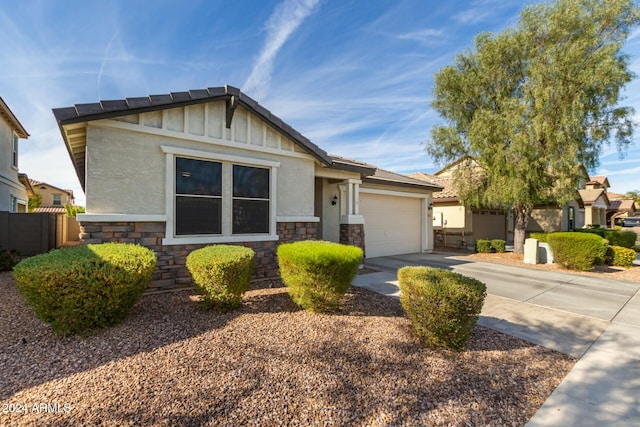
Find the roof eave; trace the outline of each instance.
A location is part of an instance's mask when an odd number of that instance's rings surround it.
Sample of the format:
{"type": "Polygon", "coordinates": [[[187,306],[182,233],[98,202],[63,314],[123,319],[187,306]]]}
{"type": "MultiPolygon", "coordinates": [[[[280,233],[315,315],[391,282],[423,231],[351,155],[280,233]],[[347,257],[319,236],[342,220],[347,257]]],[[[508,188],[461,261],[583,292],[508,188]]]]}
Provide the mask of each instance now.
{"type": "Polygon", "coordinates": [[[388,185],[396,187],[417,189],[418,190],[428,191],[435,192],[440,191],[444,188],[436,185],[425,184],[421,184],[395,181],[371,177],[363,177],[362,181],[367,183],[388,185]]]}

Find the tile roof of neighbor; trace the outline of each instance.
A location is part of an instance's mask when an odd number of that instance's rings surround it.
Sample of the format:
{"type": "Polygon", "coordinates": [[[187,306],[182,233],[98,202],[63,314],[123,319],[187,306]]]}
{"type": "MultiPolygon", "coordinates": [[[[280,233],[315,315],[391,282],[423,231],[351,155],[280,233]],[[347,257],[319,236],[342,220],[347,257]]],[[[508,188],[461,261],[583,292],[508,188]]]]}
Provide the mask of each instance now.
{"type": "Polygon", "coordinates": [[[4,117],[13,127],[19,137],[25,139],[29,137],[28,133],[8,106],[0,96],[0,117],[4,117]]]}
{"type": "Polygon", "coordinates": [[[596,202],[599,197],[604,196],[606,202],[608,205],[608,199],[606,195],[606,191],[603,189],[593,189],[589,190],[583,189],[578,191],[581,197],[585,204],[592,204],[596,202]]]}
{"type": "Polygon", "coordinates": [[[604,185],[607,187],[609,187],[609,183],[607,177],[605,176],[592,176],[594,177],[589,177],[590,181],[596,182],[600,184],[604,185]]]}
{"type": "Polygon", "coordinates": [[[629,199],[625,199],[627,200],[615,200],[611,201],[608,208],[609,210],[624,211],[633,211],[635,208],[633,200],[629,199]]]}
{"type": "Polygon", "coordinates": [[[373,165],[337,156],[330,155],[261,105],[235,87],[226,85],[222,87],[214,87],[184,92],[174,92],[167,94],[117,100],[103,101],[87,104],[77,104],[71,107],[57,108],[53,109],[53,113],[57,121],[81,183],[84,189],[84,170],[79,168],[63,128],[66,125],[166,109],[220,100],[235,100],[245,108],[260,117],[272,126],[289,137],[322,163],[331,168],[361,173],[366,176],[367,181],[406,187],[429,189],[439,189],[439,185],[427,184],[423,181],[414,179],[404,175],[380,169],[373,165]]]}
{"type": "Polygon", "coordinates": [[[453,186],[453,177],[448,176],[444,177],[433,175],[422,172],[419,172],[408,175],[413,178],[424,181],[431,182],[443,188],[441,191],[435,192],[433,194],[433,199],[443,201],[453,201],[457,200],[457,194],[453,186]]]}
{"type": "Polygon", "coordinates": [[[49,213],[64,214],[66,213],[66,209],[64,207],[56,206],[40,206],[42,207],[35,208],[33,212],[36,213],[49,213]]]}

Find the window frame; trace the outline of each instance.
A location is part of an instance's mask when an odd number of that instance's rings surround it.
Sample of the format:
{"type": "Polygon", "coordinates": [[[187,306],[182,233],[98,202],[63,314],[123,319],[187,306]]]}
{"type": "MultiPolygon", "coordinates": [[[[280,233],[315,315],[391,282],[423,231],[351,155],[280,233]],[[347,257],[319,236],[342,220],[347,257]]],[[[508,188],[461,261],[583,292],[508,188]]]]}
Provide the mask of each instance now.
{"type": "Polygon", "coordinates": [[[162,245],[183,244],[199,244],[233,242],[264,241],[278,240],[276,228],[277,172],[280,162],[264,159],[203,151],[163,145],[161,149],[166,156],[166,209],[167,217],[165,235],[162,245]],[[176,235],[175,230],[175,211],[176,189],[175,185],[176,163],[177,157],[216,162],[222,163],[222,234],[210,235],[176,235]],[[233,234],[232,229],[233,213],[233,165],[269,169],[269,231],[265,233],[233,234]]]}
{"type": "Polygon", "coordinates": [[[12,168],[17,169],[18,169],[18,165],[19,143],[19,136],[14,132],[13,131],[12,138],[12,158],[11,162],[12,168]]]}
{"type": "Polygon", "coordinates": [[[62,194],[54,193],[56,194],[52,194],[52,205],[55,206],[63,206],[62,199],[62,194]],[[57,195],[59,199],[59,203],[56,203],[56,197],[57,195]]]}

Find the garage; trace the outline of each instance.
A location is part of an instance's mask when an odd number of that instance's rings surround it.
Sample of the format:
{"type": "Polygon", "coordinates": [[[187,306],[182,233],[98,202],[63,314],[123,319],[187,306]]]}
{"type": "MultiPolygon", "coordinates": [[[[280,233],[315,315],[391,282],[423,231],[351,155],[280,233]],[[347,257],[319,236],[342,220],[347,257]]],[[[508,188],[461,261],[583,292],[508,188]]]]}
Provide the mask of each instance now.
{"type": "Polygon", "coordinates": [[[360,212],[364,218],[365,226],[366,258],[391,255],[422,252],[422,199],[418,198],[366,193],[361,189],[360,198],[360,212]]]}
{"type": "Polygon", "coordinates": [[[473,212],[472,221],[474,240],[483,239],[490,240],[493,239],[499,239],[506,240],[506,216],[504,211],[498,210],[481,210],[473,212]]]}

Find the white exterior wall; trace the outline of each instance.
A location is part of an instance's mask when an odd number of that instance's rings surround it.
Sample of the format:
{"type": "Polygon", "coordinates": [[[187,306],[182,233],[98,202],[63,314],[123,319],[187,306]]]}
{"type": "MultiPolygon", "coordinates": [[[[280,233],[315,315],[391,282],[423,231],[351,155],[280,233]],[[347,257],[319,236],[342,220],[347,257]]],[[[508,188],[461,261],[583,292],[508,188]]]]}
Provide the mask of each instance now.
{"type": "Polygon", "coordinates": [[[167,156],[172,156],[163,152],[163,147],[194,150],[213,160],[216,155],[242,157],[250,165],[253,158],[278,163],[275,194],[276,216],[282,220],[309,220],[314,218],[314,159],[260,120],[240,107],[235,112],[231,129],[225,129],[224,102],[213,103],[128,116],[115,120],[103,120],[90,123],[87,129],[86,183],[87,205],[87,214],[112,214],[154,216],[166,215],[166,196],[172,197],[174,190],[166,188],[167,174],[167,156]]]}
{"type": "Polygon", "coordinates": [[[28,196],[23,184],[18,181],[18,169],[12,165],[13,151],[13,138],[14,132],[13,128],[4,118],[0,116],[0,211],[12,211],[11,203],[12,197],[16,198],[20,204],[27,205],[28,201],[28,196]]]}

